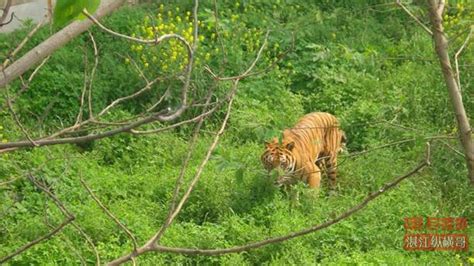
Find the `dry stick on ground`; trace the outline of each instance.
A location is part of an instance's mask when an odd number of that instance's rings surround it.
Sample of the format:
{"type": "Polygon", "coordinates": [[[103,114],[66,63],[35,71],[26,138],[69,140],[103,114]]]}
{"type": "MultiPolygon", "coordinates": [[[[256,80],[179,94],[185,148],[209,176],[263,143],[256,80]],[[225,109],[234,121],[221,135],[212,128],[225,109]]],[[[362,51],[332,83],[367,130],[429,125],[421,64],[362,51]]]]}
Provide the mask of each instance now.
{"type": "Polygon", "coordinates": [[[51,198],[56,205],[63,214],[66,217],[64,221],[48,233],[22,246],[12,253],[0,259],[0,264],[1,264],[22,253],[37,244],[41,242],[50,238],[59,232],[67,225],[72,222],[75,218],[73,214],[68,210],[65,207],[61,201],[53,194],[49,190],[49,189],[40,184],[34,177],[34,176],[28,173],[28,177],[33,184],[44,192],[47,196],[51,198]]]}
{"type": "Polygon", "coordinates": [[[463,104],[462,95],[453,71],[448,53],[448,42],[445,35],[442,23],[442,17],[445,5],[444,0],[430,0],[429,3],[430,7],[429,8],[430,18],[432,26],[435,51],[437,53],[441,68],[448,91],[449,96],[454,110],[457,122],[460,141],[463,147],[468,173],[468,177],[470,180],[472,185],[474,186],[474,142],[471,136],[472,130],[463,104]]]}
{"type": "MultiPolygon", "coordinates": [[[[162,252],[175,253],[185,255],[205,255],[212,256],[247,251],[271,244],[274,244],[315,232],[331,226],[351,216],[368,205],[368,203],[380,196],[387,191],[393,188],[405,179],[419,172],[426,167],[430,165],[431,153],[431,147],[428,141],[424,160],[417,165],[414,169],[403,175],[384,185],[378,190],[371,193],[359,204],[347,210],[335,218],[299,231],[293,232],[283,236],[275,237],[264,240],[230,248],[216,249],[206,249],[188,248],[170,247],[158,245],[151,245],[145,246],[139,249],[139,254],[153,251],[158,252],[162,252]]],[[[118,265],[127,261],[130,259],[130,255],[117,259],[108,265],[118,265]]]]}
{"type": "Polygon", "coordinates": [[[80,180],[81,183],[93,199],[97,204],[105,213],[110,218],[125,232],[132,241],[133,247],[133,251],[136,251],[138,246],[137,242],[135,237],[126,226],[121,223],[119,219],[117,219],[113,213],[106,207],[105,206],[97,197],[90,188],[81,177],[80,180]]]}

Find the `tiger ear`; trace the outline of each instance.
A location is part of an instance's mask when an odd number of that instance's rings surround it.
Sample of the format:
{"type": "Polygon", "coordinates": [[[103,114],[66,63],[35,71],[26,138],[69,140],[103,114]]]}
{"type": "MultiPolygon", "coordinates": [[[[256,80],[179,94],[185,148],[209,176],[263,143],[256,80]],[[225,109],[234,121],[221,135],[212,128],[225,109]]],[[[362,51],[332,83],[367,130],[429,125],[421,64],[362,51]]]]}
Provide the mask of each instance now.
{"type": "Polygon", "coordinates": [[[276,138],[274,138],[270,141],[266,141],[264,142],[266,147],[270,147],[278,143],[278,142],[276,138]]]}
{"type": "Polygon", "coordinates": [[[286,145],[286,149],[289,149],[287,150],[292,151],[295,145],[295,142],[293,141],[291,142],[286,145]]]}

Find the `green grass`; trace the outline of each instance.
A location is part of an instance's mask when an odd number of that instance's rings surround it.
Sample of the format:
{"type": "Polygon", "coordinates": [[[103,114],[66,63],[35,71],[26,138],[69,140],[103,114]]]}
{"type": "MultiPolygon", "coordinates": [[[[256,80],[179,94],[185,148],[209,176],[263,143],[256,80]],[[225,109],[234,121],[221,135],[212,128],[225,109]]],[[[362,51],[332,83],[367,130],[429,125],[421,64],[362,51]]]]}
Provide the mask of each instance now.
{"type": "MultiPolygon", "coordinates": [[[[374,12],[363,8],[379,1],[362,2],[352,7],[345,1],[324,1],[318,4],[301,1],[280,1],[288,11],[285,15],[264,1],[245,2],[237,8],[232,1],[223,1],[220,6],[223,26],[232,35],[224,40],[229,62],[223,66],[217,54],[209,63],[213,70],[224,67],[224,76],[239,73],[255,56],[250,47],[234,41],[248,32],[270,28],[269,50],[256,69],[264,69],[276,54],[291,46],[291,32],[295,30],[295,47],[273,70],[263,75],[242,80],[226,131],[183,210],[165,234],[161,244],[174,247],[209,248],[230,247],[290,233],[331,219],[360,202],[371,192],[412,169],[424,158],[426,136],[455,133],[455,122],[430,40],[400,11],[374,12]],[[330,111],[339,117],[348,136],[350,153],[414,137],[415,141],[375,150],[356,157],[340,157],[337,194],[331,195],[325,182],[318,193],[300,184],[295,187],[300,199],[272,186],[272,180],[261,167],[260,156],[264,148],[263,141],[289,127],[302,115],[313,111],[330,111]],[[400,55],[419,56],[428,60],[392,59],[400,55]],[[238,27],[230,22],[234,14],[239,14],[238,27]],[[380,121],[392,121],[395,126],[380,121]]],[[[131,251],[133,242],[99,208],[79,182],[82,177],[101,200],[135,235],[139,244],[145,243],[160,227],[166,217],[176,179],[188,149],[192,125],[151,136],[118,135],[82,146],[67,145],[23,150],[0,156],[0,182],[18,177],[16,181],[0,188],[0,257],[51,230],[44,220],[55,227],[64,219],[54,203],[24,177],[29,173],[51,186],[57,196],[76,217],[75,221],[91,238],[103,261],[109,261],[131,251]]],[[[467,264],[474,256],[472,245],[467,252],[410,252],[403,250],[404,217],[467,217],[470,223],[474,218],[474,193],[468,181],[464,160],[438,141],[432,144],[432,165],[370,203],[367,207],[347,219],[326,229],[298,238],[246,252],[215,257],[148,253],[136,259],[143,265],[187,264],[261,265],[417,265],[421,264],[452,265],[467,264]]],[[[81,49],[87,50],[90,61],[91,49],[85,34],[57,52],[15,106],[23,122],[36,135],[52,131],[75,117],[84,69],[81,49]],[[59,102],[44,113],[53,97],[59,102]],[[32,113],[45,118],[41,127],[32,113]]],[[[139,61],[139,56],[131,52],[130,45],[93,29],[102,54],[95,84],[96,110],[117,97],[129,93],[142,83],[137,73],[116,54],[129,55],[139,61]]],[[[70,225],[60,234],[16,257],[8,265],[69,265],[95,262],[94,253],[83,237],[70,225]]],[[[200,164],[224,115],[222,109],[207,119],[185,175],[185,186],[189,183],[200,164]]],[[[115,29],[130,35],[156,5],[122,9],[105,21],[115,29]]],[[[141,111],[151,101],[148,96],[125,104],[111,114],[111,118],[124,118],[141,111]]],[[[6,111],[0,113],[1,134],[9,141],[23,137],[6,111]]],[[[192,76],[197,85],[194,97],[202,96],[210,82],[208,75],[198,68],[192,76]]],[[[14,45],[26,32],[22,30],[9,35],[0,35],[0,45],[6,50],[14,45]]],[[[468,69],[464,69],[468,78],[462,79],[467,110],[473,109],[468,69]]],[[[204,21],[210,21],[212,4],[203,2],[199,13],[204,21]]],[[[220,43],[202,42],[201,51],[213,51],[220,43]]],[[[222,84],[215,92],[218,99],[227,92],[229,84],[222,84]]],[[[47,35],[46,30],[32,40],[31,47],[47,35]]],[[[473,240],[474,228],[471,224],[465,233],[473,240]]],[[[155,90],[163,91],[170,84],[159,84],[155,90]]],[[[460,149],[456,140],[446,140],[450,145],[460,149]]],[[[190,5],[179,3],[181,10],[190,10],[190,5]]],[[[11,90],[19,90],[18,83],[12,83],[11,90]]],[[[169,104],[177,100],[172,94],[169,104]]],[[[204,30],[206,38],[212,33],[204,30]]],[[[465,63],[473,61],[468,55],[465,63]]]]}

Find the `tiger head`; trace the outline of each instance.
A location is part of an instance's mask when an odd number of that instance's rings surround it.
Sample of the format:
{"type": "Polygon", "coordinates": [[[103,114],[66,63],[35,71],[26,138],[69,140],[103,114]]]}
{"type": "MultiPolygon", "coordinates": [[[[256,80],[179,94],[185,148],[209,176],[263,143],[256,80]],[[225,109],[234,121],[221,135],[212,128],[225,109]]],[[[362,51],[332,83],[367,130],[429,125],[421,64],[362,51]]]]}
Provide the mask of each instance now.
{"type": "Polygon", "coordinates": [[[295,142],[293,141],[285,143],[279,143],[275,137],[271,142],[265,142],[265,150],[261,157],[262,163],[265,169],[269,172],[274,169],[277,169],[283,172],[284,174],[279,176],[274,184],[278,186],[294,183],[294,178],[292,177],[295,171],[296,164],[296,160],[293,151],[295,146],[295,142]]]}

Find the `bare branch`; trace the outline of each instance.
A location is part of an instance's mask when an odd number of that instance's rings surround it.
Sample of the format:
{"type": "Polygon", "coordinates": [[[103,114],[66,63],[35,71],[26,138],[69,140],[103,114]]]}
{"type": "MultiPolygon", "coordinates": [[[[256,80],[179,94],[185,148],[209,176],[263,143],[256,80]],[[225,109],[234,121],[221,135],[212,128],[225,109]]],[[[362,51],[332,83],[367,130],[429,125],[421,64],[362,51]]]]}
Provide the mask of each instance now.
{"type": "Polygon", "coordinates": [[[456,76],[459,90],[463,91],[462,90],[461,88],[460,75],[459,66],[458,62],[458,58],[467,46],[474,31],[474,25],[471,25],[470,31],[468,35],[460,48],[455,54],[454,58],[456,71],[456,76]]]}
{"type": "MultiPolygon", "coordinates": [[[[160,238],[168,227],[176,217],[187,200],[194,187],[198,181],[201,175],[203,170],[207,163],[213,151],[216,147],[220,137],[224,131],[226,125],[229,117],[230,113],[232,107],[233,97],[231,97],[228,107],[227,112],[221,127],[214,138],[213,142],[209,148],[205,157],[201,163],[196,173],[187,190],[182,198],[165,223],[155,235],[142,247],[138,248],[135,254],[129,254],[115,260],[109,263],[108,265],[118,265],[127,261],[134,257],[143,253],[151,250],[156,249],[157,245],[156,243],[160,238]]],[[[233,91],[235,92],[238,86],[239,79],[234,81],[233,91]]]]}
{"type": "Polygon", "coordinates": [[[137,242],[135,237],[126,226],[121,223],[114,215],[114,214],[110,212],[106,206],[101,202],[93,192],[89,186],[88,186],[82,178],[79,179],[81,183],[101,209],[125,232],[132,241],[133,247],[133,251],[137,251],[137,242]]]}
{"type": "Polygon", "coordinates": [[[250,72],[251,72],[260,58],[263,51],[266,46],[268,38],[270,31],[267,31],[265,35],[264,41],[258,52],[256,57],[252,62],[248,68],[242,73],[236,76],[228,77],[218,77],[210,68],[206,66],[205,69],[211,74],[214,79],[222,81],[242,79],[252,75],[250,72]]]}
{"type": "Polygon", "coordinates": [[[89,118],[93,119],[94,118],[92,106],[92,90],[93,80],[95,76],[95,74],[99,61],[98,51],[96,43],[94,38],[91,32],[89,31],[88,33],[94,48],[94,65],[90,75],[89,81],[88,92],[88,102],[89,118]]]}
{"type": "MultiPolygon", "coordinates": [[[[0,77],[0,89],[13,80],[21,75],[30,68],[38,63],[75,37],[89,28],[94,23],[89,20],[82,20],[80,21],[76,21],[72,23],[56,33],[28,52],[18,60],[5,69],[5,74],[0,77]]],[[[117,0],[115,1],[111,1],[107,4],[99,7],[95,15],[98,19],[110,13],[122,5],[126,0],[117,0]]]]}
{"type": "Polygon", "coordinates": [[[73,214],[67,210],[63,204],[55,195],[51,193],[49,189],[40,184],[31,174],[28,174],[28,177],[33,184],[40,189],[49,197],[50,197],[66,218],[62,223],[57,226],[51,231],[44,235],[22,246],[12,253],[0,259],[0,264],[3,263],[20,254],[37,244],[52,237],[62,230],[65,226],[72,222],[75,218],[73,214]]]}
{"type": "Polygon", "coordinates": [[[12,116],[14,120],[17,125],[21,130],[29,142],[34,146],[38,146],[35,141],[31,138],[29,134],[25,128],[21,123],[17,115],[12,106],[9,94],[9,89],[7,85],[5,92],[6,94],[6,99],[7,105],[12,116]]]}
{"type": "Polygon", "coordinates": [[[396,4],[402,8],[405,12],[419,24],[428,34],[433,35],[432,31],[425,25],[412,13],[411,12],[402,2],[401,4],[401,0],[396,0],[396,4]]]}
{"type": "Polygon", "coordinates": [[[5,20],[7,17],[10,10],[11,4],[12,4],[12,0],[7,0],[4,7],[2,8],[2,12],[3,12],[1,17],[0,18],[0,27],[4,26],[4,25],[8,24],[12,21],[13,17],[13,12],[9,21],[5,22],[5,20]]]}
{"type": "MultiPolygon", "coordinates": [[[[287,240],[299,237],[327,228],[346,219],[367,206],[370,202],[398,185],[403,180],[419,172],[426,167],[430,165],[431,153],[431,149],[428,141],[427,145],[425,157],[414,169],[403,175],[384,185],[379,189],[369,194],[362,202],[340,214],[335,218],[319,224],[314,225],[305,229],[287,234],[287,235],[276,237],[239,246],[229,248],[217,249],[208,249],[186,248],[170,247],[159,245],[153,245],[149,244],[142,247],[137,250],[137,255],[153,251],[158,252],[164,252],[181,254],[186,255],[201,255],[214,256],[232,253],[237,253],[247,251],[265,246],[267,245],[279,243],[287,240]]],[[[127,255],[111,262],[109,265],[118,265],[127,261],[130,260],[130,255],[127,255]]]]}
{"type": "Polygon", "coordinates": [[[47,18],[45,18],[35,26],[20,43],[9,55],[2,65],[2,69],[4,69],[11,63],[13,59],[16,55],[24,46],[39,29],[40,27],[44,25],[47,20],[47,18]]]}
{"type": "Polygon", "coordinates": [[[91,247],[95,255],[96,259],[96,264],[97,266],[101,265],[99,253],[98,253],[97,249],[89,235],[86,234],[82,228],[73,221],[71,224],[84,238],[86,241],[91,247]]]}

